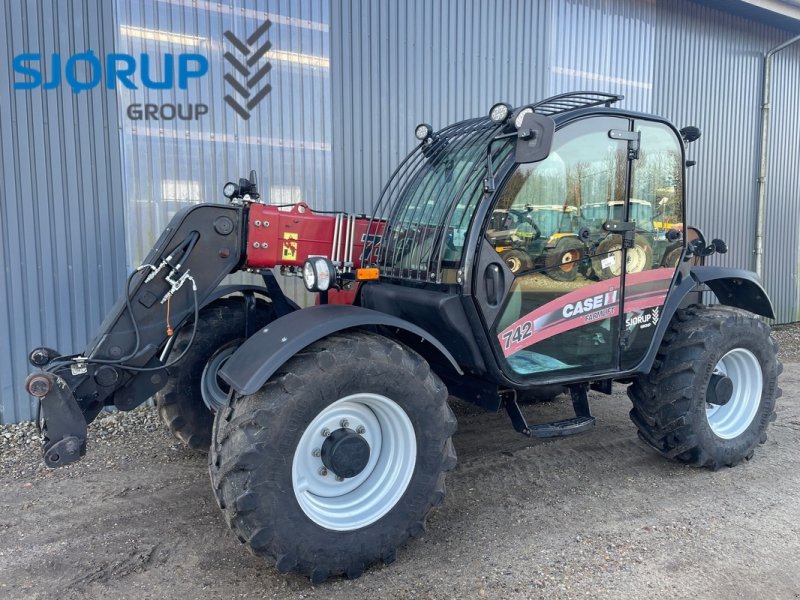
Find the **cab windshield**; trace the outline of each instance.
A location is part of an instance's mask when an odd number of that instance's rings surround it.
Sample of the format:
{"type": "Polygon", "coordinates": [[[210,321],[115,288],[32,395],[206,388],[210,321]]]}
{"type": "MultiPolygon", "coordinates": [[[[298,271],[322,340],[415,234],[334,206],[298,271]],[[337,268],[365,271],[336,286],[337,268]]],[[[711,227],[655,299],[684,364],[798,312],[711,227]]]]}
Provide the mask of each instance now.
{"type": "MultiPolygon", "coordinates": [[[[435,276],[442,268],[455,267],[460,263],[467,232],[477,205],[483,194],[483,180],[486,175],[486,156],[488,145],[496,132],[496,126],[487,119],[477,119],[452,126],[442,131],[431,143],[424,143],[409,156],[407,168],[399,170],[384,193],[393,195],[380,262],[382,275],[431,281],[439,278],[435,276]]],[[[503,141],[492,144],[493,165],[497,168],[513,148],[511,142],[503,141]]]]}

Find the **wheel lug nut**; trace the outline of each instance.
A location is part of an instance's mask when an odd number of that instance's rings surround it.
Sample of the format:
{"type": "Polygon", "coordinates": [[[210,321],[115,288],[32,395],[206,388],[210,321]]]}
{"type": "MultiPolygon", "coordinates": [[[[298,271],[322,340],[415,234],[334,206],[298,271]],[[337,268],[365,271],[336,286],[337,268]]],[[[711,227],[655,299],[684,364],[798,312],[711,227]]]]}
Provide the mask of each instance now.
{"type": "Polygon", "coordinates": [[[343,428],[347,428],[349,425],[349,421],[346,419],[342,419],[340,422],[340,426],[343,428]]]}
{"type": "Polygon", "coordinates": [[[356,430],[357,433],[361,435],[362,435],[366,432],[366,428],[362,425],[359,425],[356,430]]]}
{"type": "Polygon", "coordinates": [[[321,453],[321,449],[317,448],[312,451],[312,455],[315,457],[320,457],[321,453]]]}
{"type": "Polygon", "coordinates": [[[323,437],[327,437],[330,436],[330,430],[326,428],[322,430],[321,434],[323,437]]]}
{"type": "Polygon", "coordinates": [[[319,475],[326,477],[328,473],[328,472],[327,468],[323,467],[319,469],[319,475]]]}
{"type": "Polygon", "coordinates": [[[341,482],[344,481],[344,478],[340,476],[337,475],[335,478],[337,482],[341,482]]]}

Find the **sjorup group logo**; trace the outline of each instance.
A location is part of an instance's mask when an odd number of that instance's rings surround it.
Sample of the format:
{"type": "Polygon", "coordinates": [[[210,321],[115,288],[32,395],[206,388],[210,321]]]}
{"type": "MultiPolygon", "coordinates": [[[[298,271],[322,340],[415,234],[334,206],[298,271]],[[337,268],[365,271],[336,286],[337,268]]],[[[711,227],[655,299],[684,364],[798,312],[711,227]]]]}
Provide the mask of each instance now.
{"type": "Polygon", "coordinates": [[[269,83],[261,85],[264,78],[270,71],[272,66],[269,62],[259,65],[259,61],[271,49],[271,43],[267,40],[260,41],[273,23],[267,20],[244,40],[239,39],[230,31],[225,31],[224,36],[239,54],[241,59],[229,51],[225,52],[224,57],[227,62],[245,78],[245,85],[240,84],[231,73],[226,73],[224,79],[236,94],[241,97],[241,102],[232,95],[228,93],[223,100],[244,119],[249,120],[251,112],[266,96],[272,89],[269,83]]]}
{"type": "MultiPolygon", "coordinates": [[[[54,90],[66,84],[76,95],[101,87],[114,92],[118,89],[189,90],[192,82],[205,77],[209,71],[209,58],[199,53],[159,54],[142,53],[137,56],[114,52],[100,57],[92,48],[63,58],[60,53],[53,53],[48,58],[37,52],[24,52],[13,57],[14,90],[54,90]]],[[[226,93],[223,100],[243,119],[248,120],[254,110],[273,89],[265,80],[272,67],[266,56],[272,46],[265,35],[273,23],[267,19],[245,39],[240,39],[230,30],[223,35],[231,47],[222,57],[243,79],[243,83],[232,73],[225,73],[226,93]]],[[[153,104],[155,103],[131,103],[124,111],[130,120],[197,120],[208,113],[209,105],[203,102],[153,104]]]]}

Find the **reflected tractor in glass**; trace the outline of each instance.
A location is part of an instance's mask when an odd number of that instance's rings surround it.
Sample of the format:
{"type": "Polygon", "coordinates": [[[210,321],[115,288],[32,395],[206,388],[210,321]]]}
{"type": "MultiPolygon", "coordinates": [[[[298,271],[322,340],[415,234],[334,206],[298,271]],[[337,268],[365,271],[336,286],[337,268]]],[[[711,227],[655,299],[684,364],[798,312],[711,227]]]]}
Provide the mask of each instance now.
{"type": "Polygon", "coordinates": [[[224,517],[241,542],[284,572],[298,571],[317,583],[334,576],[356,577],[376,561],[391,562],[399,546],[424,533],[428,512],[445,501],[445,474],[457,465],[452,438],[457,425],[447,397],[458,397],[491,412],[506,411],[516,432],[537,439],[581,434],[594,426],[586,391],[611,394],[613,382],[627,387],[631,418],[643,442],[668,459],[714,470],[752,458],[774,417],[781,368],[765,317],[774,318],[772,304],[756,276],[749,271],[704,264],[707,256],[726,252],[725,243],[685,224],[686,146],[701,135],[695,126],[679,130],[662,118],[615,108],[622,96],[596,92],[573,92],[516,108],[498,102],[487,115],[436,129],[424,123],[415,128],[416,145],[389,178],[375,202],[373,216],[317,212],[304,203],[276,206],[261,196],[255,174],[224,186],[225,203],[192,205],[176,214],[140,267],[131,273],[119,299],[83,352],[67,355],[45,347],[33,349],[27,391],[38,399],[44,461],[51,468],[77,462],[87,451],[87,426],[106,406],[129,411],[152,397],[171,432],[191,448],[208,453],[211,487],[224,517]],[[574,413],[554,422],[535,423],[519,404],[568,390],[574,413]],[[283,293],[280,280],[298,277],[318,301],[303,309],[283,293]],[[240,271],[260,275],[259,284],[223,285],[224,277],[240,271]]]}

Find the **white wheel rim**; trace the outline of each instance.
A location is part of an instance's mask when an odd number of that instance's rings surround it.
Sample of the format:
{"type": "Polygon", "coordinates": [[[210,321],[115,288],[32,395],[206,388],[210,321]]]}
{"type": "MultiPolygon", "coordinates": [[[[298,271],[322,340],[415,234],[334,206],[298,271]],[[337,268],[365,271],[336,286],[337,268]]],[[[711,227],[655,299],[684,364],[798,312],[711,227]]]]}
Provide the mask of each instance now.
{"type": "Polygon", "coordinates": [[[521,262],[517,257],[511,257],[506,260],[508,268],[514,273],[520,270],[521,262]]]}
{"type": "Polygon", "coordinates": [[[643,271],[646,267],[646,252],[642,247],[634,245],[634,247],[629,249],[627,255],[627,273],[637,273],[643,271]]]}
{"type": "Polygon", "coordinates": [[[341,398],[327,407],[312,420],[302,435],[295,452],[292,465],[292,483],[296,499],[304,513],[315,523],[328,529],[339,531],[350,531],[364,527],[380,519],[396,505],[406,490],[413,474],[417,455],[414,427],[405,411],[393,400],[378,394],[361,393],[341,398]],[[332,432],[342,427],[343,420],[348,422],[347,428],[360,432],[359,427],[365,428],[361,435],[370,447],[370,456],[365,468],[354,477],[338,481],[334,473],[321,474],[324,464],[318,454],[325,440],[324,431],[332,432]]]}
{"type": "Polygon", "coordinates": [[[201,378],[201,396],[205,404],[210,411],[215,413],[224,405],[227,400],[228,390],[227,386],[224,387],[218,376],[220,370],[227,360],[238,348],[238,343],[224,348],[218,351],[209,359],[204,368],[201,378]]]}
{"type": "Polygon", "coordinates": [[[706,415],[710,428],[715,435],[723,439],[733,439],[745,432],[757,414],[763,390],[763,373],[757,357],[747,349],[739,348],[732,350],[722,357],[714,369],[714,373],[729,377],[733,385],[733,392],[729,401],[723,405],[714,405],[707,402],[706,415]]]}
{"type": "Polygon", "coordinates": [[[621,272],[621,265],[620,267],[621,259],[620,260],[622,245],[613,245],[608,247],[607,252],[607,256],[611,258],[613,262],[608,268],[609,272],[614,276],[619,276],[621,272]],[[619,252],[620,254],[616,254],[619,252]]]}

